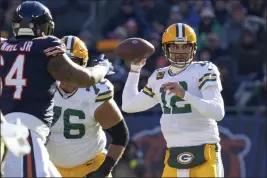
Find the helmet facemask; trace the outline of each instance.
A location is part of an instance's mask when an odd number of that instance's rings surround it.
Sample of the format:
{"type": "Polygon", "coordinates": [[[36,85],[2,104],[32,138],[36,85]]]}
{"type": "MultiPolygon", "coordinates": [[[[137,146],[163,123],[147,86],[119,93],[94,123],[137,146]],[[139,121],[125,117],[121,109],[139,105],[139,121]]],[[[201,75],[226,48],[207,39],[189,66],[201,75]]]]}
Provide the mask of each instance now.
{"type": "Polygon", "coordinates": [[[46,36],[53,35],[54,31],[55,24],[54,23],[52,20],[49,20],[48,22],[42,25],[40,25],[40,28],[41,32],[40,36],[46,36]]]}
{"type": "Polygon", "coordinates": [[[192,61],[194,58],[196,51],[196,45],[195,43],[187,42],[169,42],[164,44],[163,43],[163,48],[166,57],[171,64],[173,66],[177,68],[184,68],[188,66],[192,61]]]}
{"type": "Polygon", "coordinates": [[[82,58],[74,56],[70,56],[69,54],[70,59],[77,64],[83,67],[86,67],[87,65],[88,58],[82,58]]]}

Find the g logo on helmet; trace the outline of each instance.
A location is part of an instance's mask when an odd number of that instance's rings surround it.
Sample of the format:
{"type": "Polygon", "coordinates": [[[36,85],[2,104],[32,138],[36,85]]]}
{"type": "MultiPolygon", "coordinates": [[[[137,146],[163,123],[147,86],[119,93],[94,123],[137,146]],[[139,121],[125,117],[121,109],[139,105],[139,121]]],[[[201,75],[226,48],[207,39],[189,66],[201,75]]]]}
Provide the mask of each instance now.
{"type": "Polygon", "coordinates": [[[188,164],[194,159],[194,155],[192,153],[188,152],[186,152],[179,154],[177,157],[177,161],[182,164],[188,164]]]}

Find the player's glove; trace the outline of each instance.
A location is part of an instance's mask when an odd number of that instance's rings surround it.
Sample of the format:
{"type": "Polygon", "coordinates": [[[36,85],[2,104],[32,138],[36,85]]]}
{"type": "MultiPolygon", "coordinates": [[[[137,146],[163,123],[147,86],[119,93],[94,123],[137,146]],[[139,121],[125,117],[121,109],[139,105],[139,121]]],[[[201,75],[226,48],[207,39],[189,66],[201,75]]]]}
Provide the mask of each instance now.
{"type": "Polygon", "coordinates": [[[116,161],[110,157],[108,156],[106,156],[105,160],[101,166],[100,165],[99,169],[88,174],[83,178],[99,177],[98,178],[108,177],[116,163],[116,161]]]}
{"type": "Polygon", "coordinates": [[[142,68],[146,63],[146,59],[142,59],[140,60],[139,60],[135,62],[131,62],[131,67],[130,65],[131,71],[137,72],[140,72],[142,68]]]}
{"type": "Polygon", "coordinates": [[[106,56],[103,54],[101,54],[98,58],[93,60],[93,66],[99,65],[107,67],[107,75],[110,75],[115,74],[114,69],[114,68],[111,62],[108,61],[110,60],[103,58],[106,56]]]}

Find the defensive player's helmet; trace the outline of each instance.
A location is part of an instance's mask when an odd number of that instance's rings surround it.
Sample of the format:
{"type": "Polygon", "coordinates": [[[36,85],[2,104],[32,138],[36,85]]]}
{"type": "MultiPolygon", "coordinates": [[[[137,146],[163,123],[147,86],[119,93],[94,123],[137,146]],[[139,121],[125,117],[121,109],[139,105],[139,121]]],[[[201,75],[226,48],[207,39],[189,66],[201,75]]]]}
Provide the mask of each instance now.
{"type": "Polygon", "coordinates": [[[15,36],[31,36],[36,37],[52,35],[54,31],[54,24],[51,13],[47,7],[41,3],[36,1],[27,1],[20,4],[13,13],[12,22],[12,27],[14,35],[15,36]]]}
{"type": "Polygon", "coordinates": [[[173,65],[176,67],[183,68],[191,63],[196,53],[197,46],[196,45],[196,39],[197,41],[196,35],[193,29],[189,26],[185,24],[181,23],[177,23],[169,26],[165,31],[162,37],[162,46],[165,53],[166,57],[171,63],[173,65]],[[175,60],[171,56],[171,55],[180,54],[186,54],[184,53],[171,53],[169,50],[170,43],[171,44],[181,45],[186,44],[190,44],[192,47],[190,52],[186,53],[187,54],[183,62],[175,60]]]}
{"type": "Polygon", "coordinates": [[[84,42],[78,38],[79,37],[68,35],[70,36],[65,36],[61,39],[62,41],[66,46],[66,54],[74,61],[79,61],[79,64],[82,66],[86,66],[89,58],[88,57],[88,50],[84,42]]]}

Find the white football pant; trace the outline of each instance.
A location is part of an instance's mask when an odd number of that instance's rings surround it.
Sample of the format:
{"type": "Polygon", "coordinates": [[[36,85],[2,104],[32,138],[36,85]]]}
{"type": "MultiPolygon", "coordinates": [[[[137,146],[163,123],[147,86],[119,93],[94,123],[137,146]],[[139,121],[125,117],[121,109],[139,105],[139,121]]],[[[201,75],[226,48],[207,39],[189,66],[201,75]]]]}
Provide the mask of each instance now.
{"type": "Polygon", "coordinates": [[[12,152],[8,151],[4,161],[3,169],[3,173],[4,177],[61,177],[60,173],[58,172],[56,168],[50,160],[48,152],[44,144],[49,133],[49,128],[41,121],[37,118],[26,113],[15,112],[17,113],[12,113],[5,115],[6,121],[9,122],[14,123],[16,119],[20,119],[22,124],[26,126],[29,130],[28,142],[31,148],[31,152],[24,156],[15,156],[12,152]]]}

